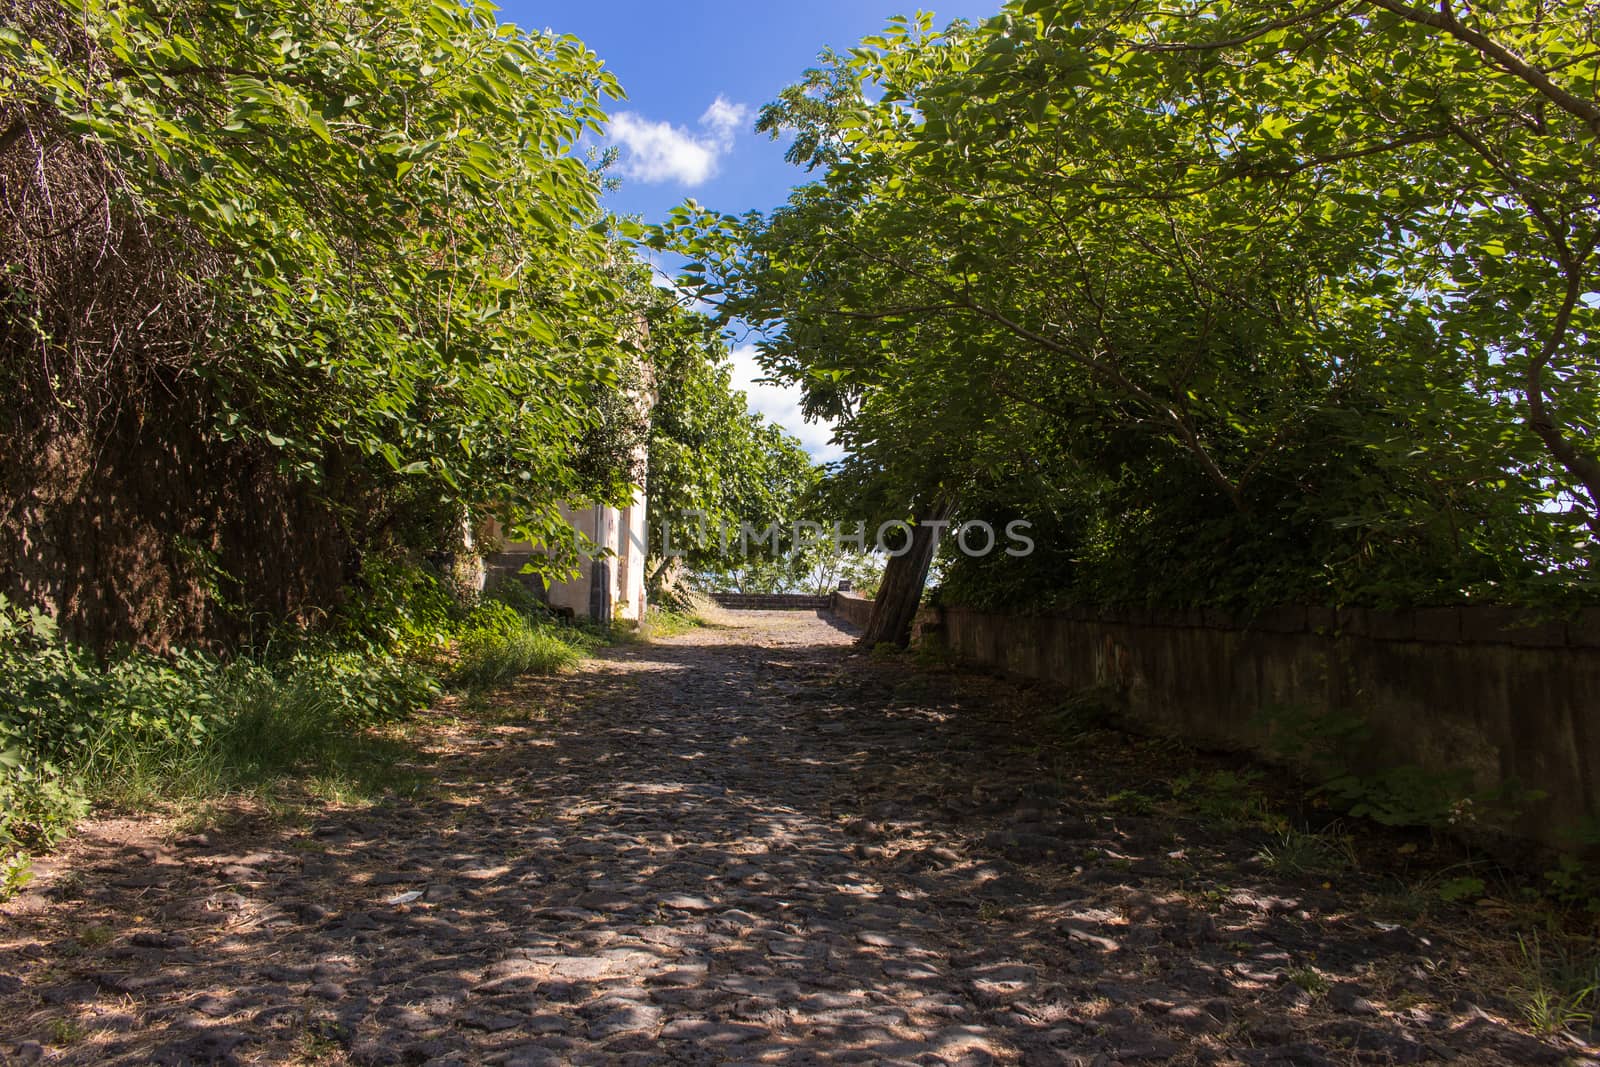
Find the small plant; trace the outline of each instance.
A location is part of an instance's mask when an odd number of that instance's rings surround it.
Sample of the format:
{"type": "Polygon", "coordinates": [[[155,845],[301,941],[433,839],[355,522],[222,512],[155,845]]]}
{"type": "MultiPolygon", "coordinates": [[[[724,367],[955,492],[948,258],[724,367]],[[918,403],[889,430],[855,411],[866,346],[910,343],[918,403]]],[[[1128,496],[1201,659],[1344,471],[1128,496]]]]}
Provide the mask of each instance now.
{"type": "Polygon", "coordinates": [[[1155,803],[1153,799],[1146,795],[1135,790],[1123,790],[1109,795],[1105,799],[1107,804],[1129,814],[1142,815],[1147,815],[1155,811],[1155,803]]]}
{"type": "Polygon", "coordinates": [[[32,882],[34,875],[31,859],[26,853],[17,852],[9,856],[0,857],[0,902],[8,900],[32,882]]]}
{"type": "Polygon", "coordinates": [[[990,899],[979,902],[978,913],[979,918],[985,922],[997,922],[1005,920],[1009,916],[1009,911],[1006,907],[990,899]]]}
{"type": "Polygon", "coordinates": [[[1562,854],[1555,867],[1545,872],[1544,877],[1550,895],[1561,904],[1581,908],[1595,914],[1600,914],[1600,868],[1592,863],[1587,863],[1569,854],[1562,854]]]}
{"type": "Polygon", "coordinates": [[[1320,714],[1292,706],[1273,706],[1260,710],[1256,720],[1269,734],[1268,752],[1301,772],[1314,784],[1309,795],[1318,803],[1389,826],[1496,829],[1508,824],[1546,794],[1511,780],[1492,790],[1476,790],[1471,772],[1464,770],[1431,770],[1413,765],[1374,768],[1374,733],[1365,715],[1349,711],[1330,711],[1320,714]]]}
{"type": "Polygon", "coordinates": [[[1169,784],[1172,797],[1206,819],[1230,826],[1262,824],[1269,821],[1269,802],[1257,785],[1262,773],[1254,770],[1235,771],[1218,770],[1205,774],[1190,772],[1173,779],[1169,784]]]}
{"type": "Polygon", "coordinates": [[[1120,697],[1113,688],[1106,686],[1094,686],[1078,690],[1062,701],[1051,716],[1054,727],[1067,737],[1078,737],[1106,729],[1116,721],[1121,709],[1120,697]]]}
{"type": "Polygon", "coordinates": [[[1553,959],[1545,951],[1537,935],[1528,940],[1519,935],[1518,942],[1523,983],[1511,991],[1529,1026],[1543,1034],[1552,1034],[1564,1030],[1582,1028],[1586,1030],[1600,1022],[1600,962],[1587,955],[1576,961],[1558,951],[1553,959]]]}
{"type": "Polygon", "coordinates": [[[929,635],[920,635],[913,643],[912,650],[919,665],[930,668],[949,668],[959,664],[959,659],[955,652],[939,640],[929,635]]]}
{"type": "Polygon", "coordinates": [[[57,1017],[50,1020],[48,1027],[50,1042],[53,1046],[62,1047],[73,1045],[81,1041],[87,1032],[77,1020],[67,1017],[57,1017]]]}
{"type": "Polygon", "coordinates": [[[331,1020],[310,1020],[300,1034],[296,1050],[301,1063],[311,1065],[339,1062],[346,1042],[342,1039],[339,1025],[331,1020]]]}
{"type": "Polygon", "coordinates": [[[115,932],[108,927],[97,925],[90,925],[83,928],[75,938],[80,945],[86,948],[98,948],[110,943],[115,937],[115,932]]]}
{"type": "Polygon", "coordinates": [[[1480,899],[1485,893],[1486,885],[1483,879],[1472,876],[1464,876],[1447,880],[1438,886],[1437,893],[1440,899],[1448,903],[1464,902],[1480,899]]]}
{"type": "Polygon", "coordinates": [[[1328,992],[1330,985],[1327,979],[1313,967],[1307,966],[1293,969],[1288,972],[1289,979],[1303,991],[1313,997],[1322,997],[1328,992]]]}
{"type": "Polygon", "coordinates": [[[1260,850],[1256,856],[1264,866],[1276,873],[1292,876],[1312,876],[1324,877],[1343,872],[1355,865],[1352,847],[1348,838],[1300,831],[1291,828],[1278,834],[1272,844],[1260,850]]]}

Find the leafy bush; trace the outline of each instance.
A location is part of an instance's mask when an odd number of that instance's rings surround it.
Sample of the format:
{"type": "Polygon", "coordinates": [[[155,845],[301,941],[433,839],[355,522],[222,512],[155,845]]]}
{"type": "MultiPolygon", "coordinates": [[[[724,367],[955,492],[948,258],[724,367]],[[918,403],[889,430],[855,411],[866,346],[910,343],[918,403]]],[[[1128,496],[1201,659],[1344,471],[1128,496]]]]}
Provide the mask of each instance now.
{"type": "Polygon", "coordinates": [[[88,813],[88,800],[77,784],[62,774],[50,763],[42,762],[29,766],[9,753],[8,764],[0,769],[0,850],[12,844],[29,848],[47,848],[64,835],[74,821],[88,813]]]}

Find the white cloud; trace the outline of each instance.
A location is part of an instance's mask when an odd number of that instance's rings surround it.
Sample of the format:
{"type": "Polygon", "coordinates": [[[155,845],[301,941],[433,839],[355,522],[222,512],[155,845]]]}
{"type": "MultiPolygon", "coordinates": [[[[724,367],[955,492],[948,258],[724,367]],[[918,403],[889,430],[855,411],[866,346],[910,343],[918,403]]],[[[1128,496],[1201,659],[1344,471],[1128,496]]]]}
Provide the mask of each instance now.
{"type": "Polygon", "coordinates": [[[609,137],[625,149],[621,162],[622,174],[646,183],[675,181],[691,187],[701,185],[716,174],[719,160],[732,150],[735,134],[749,119],[750,109],[742,104],[734,104],[719,94],[699,119],[700,133],[664,121],[653,122],[633,112],[619,112],[611,119],[609,137]]]}
{"type": "Polygon", "coordinates": [[[745,105],[732,103],[719,94],[700,118],[698,123],[722,141],[731,142],[732,138],[749,119],[750,109],[745,105]]]}
{"type": "Polygon", "coordinates": [[[843,449],[830,441],[833,426],[831,422],[806,422],[802,414],[802,391],[798,386],[758,381],[768,373],[760,366],[754,346],[738,346],[731,349],[733,385],[746,393],[748,408],[794,434],[816,462],[829,462],[843,457],[843,449]]]}

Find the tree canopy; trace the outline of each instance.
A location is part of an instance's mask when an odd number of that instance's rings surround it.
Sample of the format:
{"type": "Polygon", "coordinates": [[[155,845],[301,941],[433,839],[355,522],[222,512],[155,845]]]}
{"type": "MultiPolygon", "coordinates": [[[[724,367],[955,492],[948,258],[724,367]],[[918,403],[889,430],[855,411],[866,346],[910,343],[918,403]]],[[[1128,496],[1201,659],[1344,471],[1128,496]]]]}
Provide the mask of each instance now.
{"type": "Polygon", "coordinates": [[[1040,528],[1040,551],[1026,560],[954,561],[950,587],[969,598],[1038,604],[1056,598],[1257,604],[1291,598],[1395,604],[1592,591],[1593,535],[1600,527],[1595,328],[1600,296],[1595,13],[1576,1],[1511,3],[1490,10],[1414,9],[1389,0],[1271,4],[1021,0],[979,27],[900,18],[846,55],[832,55],[762,113],[762,126],[790,139],[790,158],[819,175],[771,215],[731,218],[685,207],[655,237],[695,257],[687,274],[725,313],[765,329],[764,357],[773,371],[805,385],[810,410],[838,417],[855,499],[903,515],[941,493],[974,518],[1030,517],[1040,528]]]}
{"type": "Polygon", "coordinates": [[[785,527],[810,515],[808,502],[821,473],[797,439],[784,429],[749,411],[745,394],[734,385],[727,344],[710,318],[684,309],[666,295],[658,295],[648,319],[651,349],[657,376],[657,397],[651,420],[647,490],[652,550],[663,552],[669,540],[687,568],[713,579],[735,577],[755,566],[780,585],[796,561],[784,560],[793,546],[788,532],[775,541],[763,535],[774,524],[785,527]],[[739,542],[740,527],[759,532],[739,542]]]}

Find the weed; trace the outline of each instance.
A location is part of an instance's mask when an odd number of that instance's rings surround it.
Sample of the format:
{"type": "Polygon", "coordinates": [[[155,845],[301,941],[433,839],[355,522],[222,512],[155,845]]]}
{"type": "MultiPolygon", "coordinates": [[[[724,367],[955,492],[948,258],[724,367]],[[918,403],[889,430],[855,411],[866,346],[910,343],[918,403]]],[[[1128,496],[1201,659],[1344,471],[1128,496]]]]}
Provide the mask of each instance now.
{"type": "Polygon", "coordinates": [[[1268,751],[1315,782],[1309,794],[1313,799],[1359,818],[1367,818],[1384,825],[1492,829],[1504,828],[1546,794],[1511,781],[1489,791],[1475,789],[1471,772],[1464,770],[1431,770],[1410,764],[1374,769],[1374,733],[1365,715],[1351,711],[1330,711],[1319,715],[1294,706],[1270,706],[1259,711],[1257,719],[1272,738],[1268,751]]]}
{"type": "MultiPolygon", "coordinates": [[[[1586,863],[1569,854],[1563,854],[1558,861],[1557,866],[1545,872],[1544,876],[1550,895],[1561,904],[1583,908],[1592,913],[1600,914],[1600,868],[1592,863],[1586,863]]],[[[1591,846],[1596,842],[1590,841],[1591,846]]]]}
{"type": "Polygon", "coordinates": [[[1104,799],[1107,804],[1124,812],[1137,815],[1147,815],[1155,811],[1155,801],[1147,795],[1134,790],[1123,790],[1109,795],[1104,799]]]}
{"type": "Polygon", "coordinates": [[[115,937],[115,932],[108,927],[97,925],[88,925],[78,932],[75,939],[80,945],[86,948],[98,948],[110,943],[115,937]]]}
{"type": "Polygon", "coordinates": [[[1261,772],[1253,770],[1240,771],[1218,770],[1203,775],[1195,772],[1184,774],[1168,783],[1173,798],[1206,819],[1227,826],[1262,824],[1268,821],[1269,802],[1257,784],[1262,776],[1261,772]]]}
{"type": "Polygon", "coordinates": [[[76,1020],[68,1017],[57,1017],[50,1020],[48,1027],[50,1042],[53,1046],[62,1047],[76,1044],[86,1036],[85,1028],[76,1020]]]}
{"type": "Polygon", "coordinates": [[[1307,966],[1288,970],[1288,976],[1291,981],[1310,996],[1315,997],[1320,997],[1326,994],[1330,987],[1328,980],[1313,967],[1307,966]]]}
{"type": "Polygon", "coordinates": [[[1484,894],[1486,886],[1482,878],[1471,876],[1463,876],[1443,881],[1436,890],[1440,899],[1448,903],[1455,903],[1480,899],[1484,894]]]}
{"type": "Polygon", "coordinates": [[[1104,686],[1095,686],[1078,690],[1067,697],[1050,715],[1051,725],[1065,737],[1075,739],[1104,730],[1113,725],[1121,712],[1121,698],[1115,689],[1104,686]]]}
{"type": "Polygon", "coordinates": [[[1008,908],[991,900],[984,900],[979,903],[978,910],[978,917],[985,922],[997,922],[1005,920],[1010,913],[1008,908]]]}
{"type": "Polygon", "coordinates": [[[1592,954],[1574,955],[1568,950],[1547,951],[1536,934],[1529,938],[1518,935],[1521,981],[1511,992],[1529,1026],[1544,1035],[1570,1029],[1589,1029],[1600,1023],[1600,962],[1592,954]]]}
{"type": "Polygon", "coordinates": [[[340,1061],[340,1057],[344,1047],[337,1032],[337,1025],[313,1020],[301,1031],[297,1044],[296,1052],[301,1063],[308,1065],[314,1065],[340,1061]]]}
{"type": "Polygon", "coordinates": [[[1314,833],[1288,829],[1277,835],[1273,843],[1258,852],[1257,857],[1266,868],[1276,873],[1291,876],[1311,876],[1325,877],[1342,872],[1356,865],[1352,843],[1348,837],[1314,833]]]}

